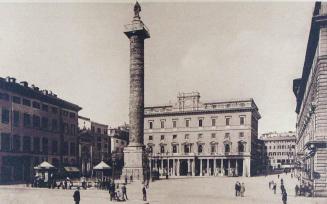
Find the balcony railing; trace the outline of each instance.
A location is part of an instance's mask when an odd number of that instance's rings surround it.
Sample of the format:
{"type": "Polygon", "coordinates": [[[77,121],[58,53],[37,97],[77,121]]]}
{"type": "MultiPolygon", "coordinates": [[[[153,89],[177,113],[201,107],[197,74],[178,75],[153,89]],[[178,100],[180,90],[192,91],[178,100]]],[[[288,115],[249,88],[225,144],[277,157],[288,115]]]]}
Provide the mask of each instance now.
{"type": "Polygon", "coordinates": [[[144,29],[145,31],[149,33],[149,29],[141,22],[140,23],[136,23],[128,24],[124,26],[125,30],[125,32],[135,31],[139,31],[144,29]]]}

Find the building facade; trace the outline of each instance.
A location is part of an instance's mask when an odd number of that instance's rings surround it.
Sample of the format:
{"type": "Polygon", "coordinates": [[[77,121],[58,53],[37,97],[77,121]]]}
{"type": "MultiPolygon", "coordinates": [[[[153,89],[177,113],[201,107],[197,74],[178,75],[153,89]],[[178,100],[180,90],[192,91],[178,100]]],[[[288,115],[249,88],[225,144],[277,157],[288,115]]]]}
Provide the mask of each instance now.
{"type": "Polygon", "coordinates": [[[255,174],[260,171],[258,163],[260,155],[254,147],[257,145],[258,138],[258,121],[261,117],[257,107],[253,99],[206,102],[200,102],[200,95],[197,91],[190,93],[179,93],[176,103],[167,105],[146,107],[144,111],[144,122],[145,126],[144,131],[144,143],[150,153],[149,157],[150,161],[150,169],[158,170],[161,175],[168,174],[171,176],[250,176],[255,174]]]}
{"type": "Polygon", "coordinates": [[[78,111],[82,109],[76,105],[61,99],[54,94],[46,90],[41,90],[37,87],[33,85],[29,86],[27,82],[23,82],[17,83],[15,78],[8,77],[5,79],[0,77],[0,108],[1,112],[0,135],[0,183],[25,181],[30,179],[33,173],[33,167],[44,161],[48,161],[61,171],[64,166],[73,166],[77,165],[77,141],[78,111]]]}
{"type": "Polygon", "coordinates": [[[264,143],[266,151],[267,159],[268,157],[267,169],[270,170],[290,168],[294,168],[295,159],[296,151],[295,153],[296,137],[296,133],[291,131],[287,132],[279,133],[275,132],[271,132],[262,134],[260,138],[264,143]]]}
{"type": "Polygon", "coordinates": [[[297,139],[296,148],[299,173],[302,183],[309,185],[313,187],[313,194],[316,196],[327,196],[327,110],[327,36],[327,3],[316,2],[314,7],[313,16],[311,20],[311,25],[307,47],[301,78],[293,80],[293,91],[296,97],[296,110],[297,116],[296,129],[297,139]]]}
{"type": "Polygon", "coordinates": [[[124,166],[124,151],[125,147],[127,147],[129,143],[129,126],[125,124],[125,125],[118,126],[117,128],[111,128],[109,129],[109,133],[111,140],[111,148],[112,146],[111,153],[112,157],[110,158],[112,159],[110,163],[115,170],[114,172],[116,176],[122,175],[122,170],[124,166]]]}
{"type": "Polygon", "coordinates": [[[91,176],[93,167],[102,161],[108,163],[111,158],[111,143],[110,138],[108,134],[108,125],[103,124],[92,121],[88,118],[79,116],[78,120],[79,122],[79,131],[78,156],[80,171],[83,176],[91,176]]]}

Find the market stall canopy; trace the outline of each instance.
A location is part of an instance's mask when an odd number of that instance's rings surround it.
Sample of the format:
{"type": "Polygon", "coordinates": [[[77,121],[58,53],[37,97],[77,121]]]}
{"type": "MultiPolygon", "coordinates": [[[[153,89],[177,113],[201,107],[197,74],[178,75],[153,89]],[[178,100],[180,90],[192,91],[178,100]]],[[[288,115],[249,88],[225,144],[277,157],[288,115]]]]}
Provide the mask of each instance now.
{"type": "Polygon", "coordinates": [[[79,169],[77,167],[67,166],[69,167],[64,167],[64,169],[66,172],[70,172],[74,173],[79,172],[79,169]]]}
{"type": "Polygon", "coordinates": [[[97,170],[104,170],[111,169],[111,167],[103,161],[102,161],[92,169],[97,170]]]}
{"type": "Polygon", "coordinates": [[[42,163],[35,167],[33,168],[36,169],[54,169],[55,167],[46,161],[43,161],[42,163]]]}

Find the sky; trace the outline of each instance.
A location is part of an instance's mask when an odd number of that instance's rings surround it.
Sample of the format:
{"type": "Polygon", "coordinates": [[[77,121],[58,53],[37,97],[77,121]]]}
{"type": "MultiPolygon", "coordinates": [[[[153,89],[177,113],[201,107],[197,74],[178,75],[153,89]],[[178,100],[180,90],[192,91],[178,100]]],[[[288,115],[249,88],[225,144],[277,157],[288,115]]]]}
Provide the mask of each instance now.
{"type": "MultiPolygon", "coordinates": [[[[295,98],[292,91],[292,80],[301,76],[314,2],[197,2],[187,3],[168,1],[158,3],[146,1],[139,1],[142,7],[141,18],[150,31],[151,38],[145,41],[145,106],[163,104],[176,101],[178,92],[200,91],[202,100],[225,100],[239,98],[254,98],[262,117],[259,122],[259,133],[274,131],[278,132],[295,130],[296,117],[295,110],[295,98]]],[[[41,88],[50,90],[65,100],[75,103],[83,108],[79,114],[97,122],[104,123],[112,127],[128,122],[129,80],[129,41],[123,32],[123,26],[132,21],[134,1],[124,1],[124,3],[105,2],[101,3],[0,3],[0,77],[13,76],[19,81],[26,81],[41,88]]]]}

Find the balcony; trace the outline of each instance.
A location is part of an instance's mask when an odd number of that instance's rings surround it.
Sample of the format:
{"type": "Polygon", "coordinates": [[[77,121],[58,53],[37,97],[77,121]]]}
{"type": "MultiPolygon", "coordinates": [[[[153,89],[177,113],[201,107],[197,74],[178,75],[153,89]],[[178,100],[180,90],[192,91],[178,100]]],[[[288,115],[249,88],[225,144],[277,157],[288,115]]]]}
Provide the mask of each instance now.
{"type": "Polygon", "coordinates": [[[124,26],[124,33],[129,37],[136,34],[143,35],[145,39],[150,37],[149,29],[144,25],[142,21],[138,21],[131,24],[128,24],[124,26]]]}

